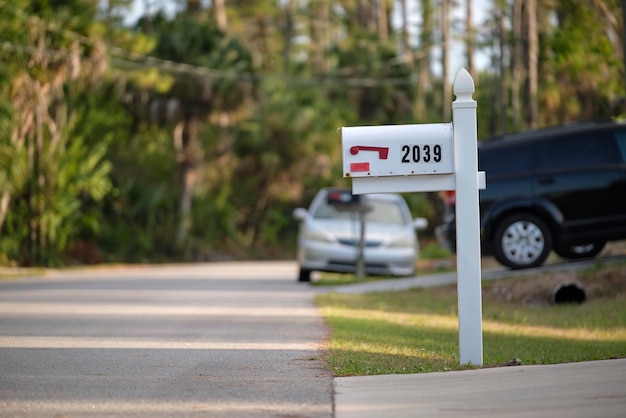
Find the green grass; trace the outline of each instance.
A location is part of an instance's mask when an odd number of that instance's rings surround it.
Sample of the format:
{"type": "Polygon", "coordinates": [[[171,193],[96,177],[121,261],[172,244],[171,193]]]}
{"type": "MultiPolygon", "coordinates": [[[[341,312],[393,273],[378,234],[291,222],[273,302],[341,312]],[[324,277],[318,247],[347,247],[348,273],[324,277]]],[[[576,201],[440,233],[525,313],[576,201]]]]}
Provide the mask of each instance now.
{"type": "Polygon", "coordinates": [[[322,272],[316,280],[310,282],[311,285],[320,287],[352,284],[389,279],[398,278],[393,276],[375,276],[367,275],[363,278],[359,279],[355,274],[349,273],[332,273],[322,272]]]}
{"type": "Polygon", "coordinates": [[[451,252],[435,242],[427,242],[420,251],[420,258],[429,259],[442,259],[451,257],[453,255],[451,252]]]}
{"type": "Polygon", "coordinates": [[[32,277],[41,276],[45,275],[46,270],[42,268],[18,268],[4,267],[0,267],[0,280],[7,280],[24,277],[32,277]]]}
{"type": "MultiPolygon", "coordinates": [[[[332,330],[326,357],[328,365],[335,376],[412,373],[457,370],[473,366],[459,364],[457,301],[456,286],[404,291],[355,295],[325,294],[316,296],[316,303],[332,330]]],[[[488,295],[489,290],[485,290],[483,300],[483,367],[496,366],[517,358],[524,364],[545,364],[584,361],[626,356],[626,292],[595,297],[580,305],[554,305],[546,304],[530,306],[519,303],[508,303],[488,295]]],[[[499,282],[511,284],[512,280],[488,282],[490,289],[498,286],[499,282]]],[[[623,269],[612,275],[624,282],[623,269]]]]}

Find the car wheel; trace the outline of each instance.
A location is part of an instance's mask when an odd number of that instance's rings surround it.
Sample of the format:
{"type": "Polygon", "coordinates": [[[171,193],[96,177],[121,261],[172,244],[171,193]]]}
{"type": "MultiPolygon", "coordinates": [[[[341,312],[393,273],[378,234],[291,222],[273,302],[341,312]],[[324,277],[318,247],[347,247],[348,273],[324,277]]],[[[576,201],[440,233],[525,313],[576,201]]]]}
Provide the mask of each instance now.
{"type": "Polygon", "coordinates": [[[598,241],[579,245],[566,245],[560,248],[555,248],[555,252],[560,256],[564,258],[571,259],[578,259],[583,258],[594,257],[600,253],[604,248],[606,244],[606,241],[598,241]]]}
{"type": "Polygon", "coordinates": [[[494,254],[497,260],[502,264],[513,269],[519,269],[535,267],[541,265],[547,258],[552,248],[552,240],[549,229],[544,221],[533,215],[520,213],[507,217],[501,222],[496,230],[494,248],[494,254]]]}
{"type": "Polygon", "coordinates": [[[311,270],[300,268],[299,275],[299,282],[310,282],[311,278],[311,270]]]}

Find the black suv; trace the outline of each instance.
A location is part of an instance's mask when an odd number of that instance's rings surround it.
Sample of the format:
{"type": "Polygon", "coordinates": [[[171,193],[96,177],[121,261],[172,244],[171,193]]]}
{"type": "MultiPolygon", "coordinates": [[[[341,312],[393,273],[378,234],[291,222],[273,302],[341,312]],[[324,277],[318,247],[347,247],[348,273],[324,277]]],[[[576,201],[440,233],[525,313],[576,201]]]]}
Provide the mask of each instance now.
{"type": "MultiPolygon", "coordinates": [[[[626,239],[626,124],[610,122],[572,124],[497,137],[479,143],[479,170],[486,172],[487,189],[480,191],[482,253],[494,256],[501,264],[514,269],[534,267],[543,264],[552,249],[562,257],[570,259],[596,256],[608,241],[626,239]]],[[[437,228],[437,236],[444,245],[454,251],[456,247],[454,209],[453,204],[448,207],[445,224],[437,228]]]]}

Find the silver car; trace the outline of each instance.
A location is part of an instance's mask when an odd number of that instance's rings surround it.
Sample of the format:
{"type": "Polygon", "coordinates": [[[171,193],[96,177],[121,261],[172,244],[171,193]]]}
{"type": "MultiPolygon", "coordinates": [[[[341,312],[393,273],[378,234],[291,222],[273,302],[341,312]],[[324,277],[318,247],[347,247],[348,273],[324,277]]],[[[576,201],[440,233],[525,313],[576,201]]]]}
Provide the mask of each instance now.
{"type": "MultiPolygon", "coordinates": [[[[294,217],[300,221],[297,256],[299,264],[299,281],[310,281],[312,271],[356,273],[361,237],[361,215],[357,207],[333,203],[329,195],[336,189],[321,189],[311,203],[309,210],[298,208],[294,210],[294,217]]],[[[427,220],[423,218],[412,219],[411,215],[405,200],[400,194],[389,194],[373,194],[361,196],[360,208],[364,208],[365,231],[363,242],[363,256],[365,273],[376,275],[411,275],[415,273],[418,250],[417,230],[427,227],[427,220]]]]}

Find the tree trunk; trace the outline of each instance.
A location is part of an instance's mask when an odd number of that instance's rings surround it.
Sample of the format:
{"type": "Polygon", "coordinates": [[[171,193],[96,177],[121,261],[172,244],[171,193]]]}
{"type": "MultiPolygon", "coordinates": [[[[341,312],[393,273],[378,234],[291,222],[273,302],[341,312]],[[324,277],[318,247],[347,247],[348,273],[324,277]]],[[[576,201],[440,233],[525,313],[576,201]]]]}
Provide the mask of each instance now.
{"type": "Polygon", "coordinates": [[[474,69],[474,31],[472,19],[472,0],[466,0],[466,37],[465,41],[466,45],[467,69],[470,74],[475,78],[474,69]]]}
{"type": "Polygon", "coordinates": [[[225,0],[213,0],[213,4],[216,22],[218,28],[223,31],[226,31],[227,27],[227,17],[225,7],[225,0]]]}
{"type": "Polygon", "coordinates": [[[401,0],[401,12],[402,16],[401,21],[401,47],[403,59],[404,63],[408,66],[413,67],[411,48],[409,39],[408,20],[408,9],[407,0],[401,0]]]}
{"type": "Polygon", "coordinates": [[[294,0],[289,0],[286,4],[284,8],[284,22],[283,37],[284,41],[283,52],[283,65],[285,73],[289,73],[290,66],[291,60],[291,54],[293,43],[293,39],[295,35],[294,11],[295,5],[294,0]]]}
{"type": "Polygon", "coordinates": [[[387,17],[387,9],[386,0],[378,0],[378,25],[379,39],[382,41],[387,41],[389,33],[387,17]]]}
{"type": "Polygon", "coordinates": [[[329,5],[327,0],[318,0],[313,3],[314,11],[314,15],[315,17],[311,23],[312,52],[313,58],[313,65],[316,73],[324,73],[327,69],[327,65],[324,52],[327,45],[327,33],[329,14],[329,5]]]}
{"type": "Polygon", "coordinates": [[[364,18],[366,22],[366,26],[371,33],[376,33],[378,26],[377,12],[378,8],[376,0],[363,0],[363,8],[364,18]]]}
{"type": "Polygon", "coordinates": [[[448,72],[449,62],[448,64],[449,46],[450,27],[449,16],[449,0],[440,0],[441,4],[441,30],[442,70],[442,75],[443,97],[442,103],[443,117],[443,121],[449,121],[451,118],[451,110],[450,106],[452,90],[452,86],[448,79],[449,77],[448,72]]]}
{"type": "Polygon", "coordinates": [[[502,133],[506,132],[507,120],[507,111],[508,107],[507,98],[506,77],[507,73],[506,68],[506,53],[507,35],[504,22],[505,12],[505,6],[502,2],[498,2],[497,21],[497,29],[499,49],[499,80],[498,93],[496,98],[498,119],[497,120],[497,132],[502,133]]]}
{"type": "Polygon", "coordinates": [[[626,0],[621,0],[622,10],[622,43],[623,73],[624,91],[624,95],[626,98],[626,0]]]}
{"type": "Polygon", "coordinates": [[[193,15],[200,13],[202,9],[202,5],[200,0],[187,0],[186,5],[186,12],[189,14],[195,14],[193,15]]]}
{"type": "Polygon", "coordinates": [[[521,129],[521,109],[520,94],[523,72],[522,16],[522,4],[523,0],[514,0],[513,5],[513,20],[512,24],[513,28],[513,50],[511,64],[511,71],[512,75],[511,86],[511,98],[512,120],[513,130],[517,131],[521,129]]]}
{"type": "Polygon", "coordinates": [[[617,16],[607,5],[605,0],[592,0],[591,5],[597,12],[608,29],[608,32],[612,34],[608,36],[612,42],[616,56],[618,56],[624,52],[626,37],[625,30],[626,32],[626,24],[623,23],[626,19],[626,0],[621,0],[622,17],[622,30],[620,31],[619,20],[617,16]]]}
{"type": "Polygon", "coordinates": [[[8,212],[10,201],[11,203],[11,196],[9,192],[8,191],[4,191],[0,199],[0,231],[1,231],[8,212]]]}
{"type": "Polygon", "coordinates": [[[188,119],[181,123],[175,130],[175,135],[181,135],[180,139],[175,138],[175,143],[182,144],[182,154],[179,152],[179,160],[182,190],[179,203],[180,219],[177,235],[177,244],[182,245],[186,239],[193,220],[191,211],[194,191],[198,182],[198,173],[203,157],[202,149],[200,143],[199,137],[201,125],[200,119],[195,115],[191,115],[188,119]]]}
{"type": "Polygon", "coordinates": [[[433,32],[433,7],[432,0],[422,0],[422,28],[420,36],[420,54],[418,58],[418,91],[416,103],[416,115],[418,120],[427,118],[427,109],[426,105],[428,96],[429,88],[431,82],[430,77],[430,54],[432,46],[433,32]]]}
{"type": "Polygon", "coordinates": [[[144,0],[144,31],[148,34],[152,34],[154,29],[152,22],[151,10],[150,5],[150,0],[144,0]]]}
{"type": "Polygon", "coordinates": [[[529,128],[533,129],[537,127],[538,121],[538,106],[537,102],[538,86],[538,44],[537,21],[537,7],[536,0],[526,0],[527,40],[528,38],[527,55],[527,111],[527,123],[529,128]]]}

